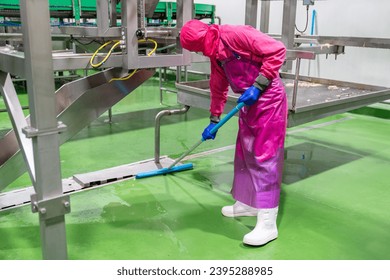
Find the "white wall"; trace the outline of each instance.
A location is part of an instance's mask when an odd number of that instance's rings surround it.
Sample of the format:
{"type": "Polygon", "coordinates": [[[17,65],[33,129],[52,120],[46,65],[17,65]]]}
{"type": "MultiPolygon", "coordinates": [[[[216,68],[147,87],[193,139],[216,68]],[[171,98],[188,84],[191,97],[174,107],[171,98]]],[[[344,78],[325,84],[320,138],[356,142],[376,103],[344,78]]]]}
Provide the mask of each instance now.
{"type": "Polygon", "coordinates": [[[245,0],[194,0],[194,3],[211,4],[216,6],[216,15],[222,18],[222,24],[238,24],[236,25],[244,24],[245,18],[245,0]]]}
{"type": "MultiPolygon", "coordinates": [[[[332,36],[390,38],[390,0],[316,0],[315,5],[310,7],[309,13],[309,26],[306,34],[310,34],[312,9],[317,11],[317,35],[332,36]]],[[[338,56],[336,61],[333,55],[326,59],[324,54],[319,57],[319,62],[313,61],[310,66],[310,75],[325,78],[390,87],[390,49],[381,49],[346,47],[345,54],[338,56]]],[[[216,14],[222,18],[222,24],[244,24],[245,18],[245,0],[194,0],[195,3],[211,4],[216,5],[216,14]]],[[[274,34],[281,34],[283,1],[271,1],[270,12],[270,24],[269,33],[274,34]]],[[[304,29],[306,18],[306,9],[301,0],[298,0],[296,23],[299,29],[304,29]]],[[[305,75],[309,74],[308,61],[302,64],[301,74],[305,75]]],[[[262,2],[259,1],[259,9],[262,2]]]]}

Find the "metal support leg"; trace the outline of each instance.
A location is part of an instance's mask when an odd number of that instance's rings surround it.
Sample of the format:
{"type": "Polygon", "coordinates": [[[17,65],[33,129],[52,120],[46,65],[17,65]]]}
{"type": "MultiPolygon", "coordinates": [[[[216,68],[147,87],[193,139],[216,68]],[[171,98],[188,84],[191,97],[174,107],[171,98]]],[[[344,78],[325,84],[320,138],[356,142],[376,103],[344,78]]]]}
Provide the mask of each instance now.
{"type": "Polygon", "coordinates": [[[108,18],[109,12],[109,5],[108,0],[97,0],[96,2],[97,20],[98,36],[102,36],[108,30],[110,26],[109,17],[108,18]]]}
{"type": "Polygon", "coordinates": [[[166,67],[161,68],[160,66],[159,71],[159,85],[160,101],[160,105],[164,104],[163,103],[163,93],[164,91],[167,92],[177,93],[177,91],[169,89],[163,86],[163,81],[165,81],[167,80],[166,73],[166,67]]]}
{"type": "Polygon", "coordinates": [[[184,66],[184,81],[187,82],[188,82],[188,71],[187,66],[184,66]]]}
{"type": "Polygon", "coordinates": [[[164,103],[163,102],[163,96],[162,81],[162,67],[160,67],[159,70],[159,86],[160,100],[160,104],[164,103]]]}
{"type": "Polygon", "coordinates": [[[300,58],[297,58],[296,65],[295,75],[293,91],[292,104],[292,111],[295,111],[296,107],[297,95],[299,79],[300,64],[301,60],[300,58]]]}
{"type": "Polygon", "coordinates": [[[270,6],[270,2],[268,1],[261,1],[261,5],[260,22],[260,31],[264,33],[269,33],[269,24],[270,6]]]}
{"type": "Polygon", "coordinates": [[[176,69],[176,82],[179,83],[182,81],[182,76],[181,76],[182,74],[182,70],[181,66],[177,66],[176,69]]]}
{"type": "MultiPolygon", "coordinates": [[[[282,29],[282,41],[285,45],[287,49],[293,49],[294,47],[295,23],[296,21],[296,14],[297,0],[284,0],[283,14],[282,29]]],[[[290,71],[292,68],[292,62],[288,60],[283,68],[283,71],[290,71]]]]}
{"type": "Polygon", "coordinates": [[[250,25],[254,27],[255,28],[257,28],[257,14],[258,0],[246,0],[245,19],[245,25],[250,25]]]}
{"type": "Polygon", "coordinates": [[[32,138],[36,180],[34,187],[36,193],[35,202],[32,206],[39,212],[39,217],[43,259],[67,259],[67,251],[65,221],[65,213],[69,212],[70,207],[68,198],[62,199],[63,195],[60,166],[59,147],[59,132],[56,115],[54,79],[47,79],[53,77],[52,44],[51,37],[49,8],[47,0],[20,0],[20,7],[25,55],[25,69],[31,118],[31,127],[25,130],[27,136],[32,138]]]}
{"type": "Polygon", "coordinates": [[[110,1],[110,27],[116,27],[117,25],[117,14],[116,7],[117,1],[110,1]]]}

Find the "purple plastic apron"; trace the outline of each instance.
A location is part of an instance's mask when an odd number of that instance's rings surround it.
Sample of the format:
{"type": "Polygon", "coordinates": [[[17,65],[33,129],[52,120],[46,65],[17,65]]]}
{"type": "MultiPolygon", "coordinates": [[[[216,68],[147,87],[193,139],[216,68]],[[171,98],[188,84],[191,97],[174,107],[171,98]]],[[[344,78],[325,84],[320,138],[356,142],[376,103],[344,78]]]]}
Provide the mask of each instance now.
{"type": "MultiPolygon", "coordinates": [[[[239,113],[239,129],[237,137],[234,164],[234,177],[232,190],[231,192],[234,199],[252,207],[264,209],[277,207],[279,203],[284,156],[284,144],[287,120],[287,100],[285,90],[282,82],[279,78],[275,78],[263,93],[258,101],[251,106],[244,106],[239,113]]],[[[257,63],[239,56],[233,52],[233,56],[228,58],[220,63],[229,81],[230,86],[235,93],[242,93],[253,84],[259,73],[260,65],[257,63]]]]}

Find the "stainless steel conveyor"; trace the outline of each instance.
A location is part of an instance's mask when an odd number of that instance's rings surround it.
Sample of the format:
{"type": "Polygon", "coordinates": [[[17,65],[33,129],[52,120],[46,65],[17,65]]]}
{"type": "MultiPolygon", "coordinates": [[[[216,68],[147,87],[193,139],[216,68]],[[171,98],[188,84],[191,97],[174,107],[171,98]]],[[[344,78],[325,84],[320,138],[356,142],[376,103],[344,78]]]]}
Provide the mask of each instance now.
{"type": "MultiPolygon", "coordinates": [[[[300,76],[298,80],[295,79],[295,75],[287,73],[280,73],[288,95],[289,105],[288,127],[292,127],[332,115],[341,113],[382,101],[390,99],[390,88],[325,79],[300,76]],[[294,99],[294,86],[296,82],[297,86],[296,95],[294,99]]],[[[198,108],[209,109],[210,97],[209,80],[202,80],[189,82],[177,83],[178,95],[177,99],[180,104],[198,108]]],[[[235,105],[238,97],[229,88],[228,99],[224,112],[230,111],[235,105]]]]}

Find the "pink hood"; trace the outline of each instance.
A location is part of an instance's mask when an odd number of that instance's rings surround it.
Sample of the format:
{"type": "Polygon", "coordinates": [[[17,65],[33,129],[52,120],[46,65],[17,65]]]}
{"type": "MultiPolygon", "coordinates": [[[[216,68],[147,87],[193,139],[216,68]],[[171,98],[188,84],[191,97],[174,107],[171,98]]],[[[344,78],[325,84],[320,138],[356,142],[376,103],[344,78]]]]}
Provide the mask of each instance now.
{"type": "Polygon", "coordinates": [[[217,25],[209,25],[201,21],[197,20],[191,20],[186,22],[182,28],[180,34],[180,40],[182,47],[190,51],[201,52],[205,55],[209,57],[213,57],[215,56],[219,40],[219,31],[217,25]]]}
{"type": "Polygon", "coordinates": [[[219,116],[223,111],[227,99],[228,87],[229,83],[223,69],[219,66],[218,61],[223,61],[232,56],[232,51],[238,54],[242,57],[252,60],[260,64],[259,73],[269,80],[276,78],[285,59],[286,49],[282,42],[276,40],[250,26],[238,25],[210,25],[198,20],[190,20],[183,25],[180,34],[180,40],[182,47],[190,51],[201,52],[210,59],[211,72],[210,77],[210,89],[211,95],[210,112],[214,115],[219,116]],[[222,38],[224,43],[220,42],[222,38]]]}

